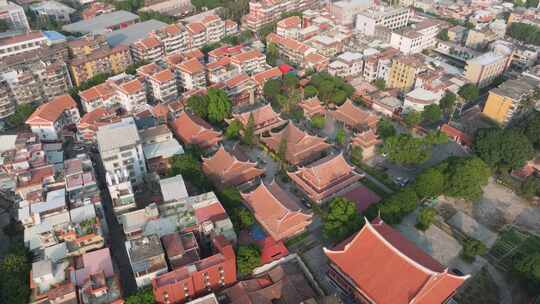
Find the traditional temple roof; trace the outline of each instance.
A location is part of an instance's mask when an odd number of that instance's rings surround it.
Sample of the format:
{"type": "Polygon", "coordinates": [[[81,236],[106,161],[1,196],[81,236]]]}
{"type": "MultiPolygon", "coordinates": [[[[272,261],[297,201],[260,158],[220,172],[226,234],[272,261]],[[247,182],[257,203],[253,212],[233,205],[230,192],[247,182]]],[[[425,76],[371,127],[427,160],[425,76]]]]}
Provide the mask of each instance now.
{"type": "Polygon", "coordinates": [[[311,97],[313,98],[306,99],[302,101],[298,104],[303,110],[305,115],[308,117],[312,117],[318,114],[320,115],[324,115],[326,114],[326,110],[322,104],[318,97],[311,97]]]}
{"type": "Polygon", "coordinates": [[[354,183],[362,177],[354,171],[354,168],[347,163],[342,154],[329,156],[313,163],[308,166],[299,168],[296,172],[287,172],[288,176],[315,202],[320,202],[354,183]]]}
{"type": "Polygon", "coordinates": [[[222,139],[222,135],[220,132],[213,130],[211,126],[203,120],[196,116],[188,113],[184,111],[173,121],[172,126],[174,131],[185,144],[195,144],[203,148],[208,148],[218,143],[222,139]]]}
{"type": "Polygon", "coordinates": [[[212,179],[222,185],[233,186],[240,185],[264,174],[264,170],[256,168],[256,164],[247,160],[240,160],[235,156],[225,150],[221,145],[217,152],[212,156],[208,158],[203,158],[203,171],[212,179]]]}
{"type": "MultiPolygon", "coordinates": [[[[247,126],[250,116],[253,115],[255,128],[256,131],[262,129],[269,127],[273,127],[272,128],[280,126],[286,123],[272,108],[269,104],[257,109],[239,114],[233,114],[233,117],[239,121],[243,126],[247,126]]],[[[255,132],[257,134],[259,133],[255,132]]]]}
{"type": "Polygon", "coordinates": [[[381,143],[381,141],[372,129],[369,129],[369,130],[359,133],[351,139],[351,145],[355,146],[353,145],[359,146],[363,148],[368,148],[376,145],[380,143],[381,143]]]}
{"type": "Polygon", "coordinates": [[[331,146],[330,144],[326,143],[324,139],[319,137],[310,135],[296,127],[291,121],[283,130],[277,132],[271,132],[271,136],[262,138],[263,143],[269,147],[272,151],[279,151],[279,147],[283,138],[287,143],[286,156],[286,160],[290,163],[294,165],[301,163],[315,155],[317,155],[331,146]]]}
{"type": "Polygon", "coordinates": [[[366,125],[372,128],[374,128],[379,120],[378,116],[362,109],[354,105],[350,99],[347,99],[347,101],[335,110],[330,112],[335,119],[340,121],[352,128],[361,126],[362,125],[366,125]]]}
{"type": "Polygon", "coordinates": [[[278,184],[273,182],[267,186],[263,183],[251,192],[241,194],[248,206],[253,212],[255,217],[273,239],[278,240],[289,238],[303,231],[311,222],[312,215],[304,214],[292,197],[283,190],[278,184]]]}
{"type": "Polygon", "coordinates": [[[469,277],[450,274],[443,266],[404,237],[400,233],[384,223],[381,219],[375,219],[372,223],[366,222],[363,228],[353,237],[331,250],[324,248],[325,253],[331,261],[333,268],[348,278],[357,290],[372,303],[383,304],[403,304],[414,303],[421,304],[442,303],[469,277]]]}

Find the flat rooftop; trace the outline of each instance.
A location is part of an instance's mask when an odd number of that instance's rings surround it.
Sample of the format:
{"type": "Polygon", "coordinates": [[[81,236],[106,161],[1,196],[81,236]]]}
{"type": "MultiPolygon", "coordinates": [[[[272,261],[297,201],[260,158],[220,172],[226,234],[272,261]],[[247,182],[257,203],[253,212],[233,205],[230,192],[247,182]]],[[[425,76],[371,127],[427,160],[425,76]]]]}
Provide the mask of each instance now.
{"type": "Polygon", "coordinates": [[[119,45],[129,45],[135,42],[140,39],[147,37],[150,32],[155,31],[168,25],[163,22],[156,20],[149,20],[142,22],[133,24],[125,28],[113,31],[105,34],[106,39],[111,47],[115,47],[119,45]]]}
{"type": "Polygon", "coordinates": [[[109,13],[103,14],[89,20],[84,20],[66,25],[61,28],[65,31],[75,33],[75,32],[84,33],[96,33],[94,34],[102,33],[107,30],[107,28],[121,24],[127,22],[131,22],[139,19],[139,16],[127,11],[120,10],[109,13]]]}

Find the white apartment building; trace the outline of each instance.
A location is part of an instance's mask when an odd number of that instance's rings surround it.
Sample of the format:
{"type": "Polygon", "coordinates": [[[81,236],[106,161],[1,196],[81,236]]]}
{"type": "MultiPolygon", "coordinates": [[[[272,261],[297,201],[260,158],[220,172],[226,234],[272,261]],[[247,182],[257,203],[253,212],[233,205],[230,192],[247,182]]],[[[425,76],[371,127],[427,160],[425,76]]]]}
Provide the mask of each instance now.
{"type": "Polygon", "coordinates": [[[437,42],[436,37],[440,30],[438,21],[429,19],[399,30],[392,32],[390,41],[391,47],[398,49],[403,53],[407,55],[412,54],[419,53],[426,49],[435,47],[437,42]]]}
{"type": "Polygon", "coordinates": [[[7,0],[0,0],[0,19],[7,21],[8,25],[9,25],[10,29],[19,30],[30,30],[30,27],[24,11],[23,7],[20,6],[12,2],[8,2],[7,0]]]}
{"type": "Polygon", "coordinates": [[[160,239],[157,235],[151,235],[149,236],[144,236],[137,239],[126,241],[125,244],[126,249],[136,282],[138,288],[140,288],[151,285],[152,280],[159,275],[167,272],[168,270],[167,264],[165,258],[165,254],[160,239]]]}
{"type": "Polygon", "coordinates": [[[329,1],[329,9],[330,13],[334,16],[337,23],[343,25],[353,25],[355,21],[355,17],[360,13],[372,7],[374,4],[372,0],[343,0],[334,2],[329,1]]]}
{"type": "Polygon", "coordinates": [[[356,20],[356,25],[355,30],[359,33],[367,36],[371,36],[375,35],[376,27],[380,26],[385,27],[391,30],[395,30],[406,26],[407,25],[412,14],[410,9],[401,7],[397,8],[384,6],[378,6],[362,12],[357,15],[356,20]]]}
{"type": "Polygon", "coordinates": [[[97,141],[100,155],[105,171],[113,175],[118,175],[129,176],[130,182],[135,185],[140,184],[143,180],[143,176],[147,173],[142,146],[138,131],[133,118],[129,117],[123,119],[119,122],[99,127],[97,134],[97,141]]]}
{"type": "Polygon", "coordinates": [[[206,70],[204,65],[200,63],[198,59],[193,58],[176,65],[176,70],[177,78],[179,79],[181,88],[186,91],[193,90],[191,89],[206,87],[206,70]]]}
{"type": "Polygon", "coordinates": [[[173,101],[177,99],[178,95],[176,77],[170,69],[165,69],[161,67],[154,63],[150,63],[137,69],[137,74],[143,78],[148,92],[151,97],[155,100],[159,100],[165,102],[173,101]]]}
{"type": "Polygon", "coordinates": [[[204,46],[207,42],[206,28],[205,27],[202,23],[198,22],[194,22],[186,25],[186,27],[188,30],[190,39],[189,43],[190,49],[199,49],[204,46]]]}
{"type": "Polygon", "coordinates": [[[348,77],[352,77],[362,75],[364,63],[363,59],[363,55],[361,53],[345,52],[337,57],[335,61],[331,62],[328,67],[328,72],[332,75],[341,77],[345,78],[348,77]]]}
{"type": "Polygon", "coordinates": [[[53,0],[49,0],[32,5],[30,9],[35,12],[38,16],[52,20],[62,23],[69,23],[71,20],[70,15],[76,12],[76,10],[62,3],[53,0]]]}
{"type": "Polygon", "coordinates": [[[231,59],[231,64],[239,69],[245,73],[250,75],[259,72],[263,70],[267,67],[266,60],[266,56],[258,50],[251,50],[232,56],[231,59]]]}
{"type": "Polygon", "coordinates": [[[34,50],[40,49],[44,45],[46,45],[48,40],[42,32],[29,32],[21,34],[4,38],[0,38],[0,59],[6,57],[27,52],[34,50]]]}
{"type": "Polygon", "coordinates": [[[167,55],[177,51],[182,52],[189,50],[189,39],[188,30],[181,24],[171,24],[152,33],[151,36],[157,38],[161,43],[163,47],[166,56],[167,55]]]}
{"type": "Polygon", "coordinates": [[[68,95],[63,95],[54,98],[54,99],[39,106],[26,121],[26,124],[31,128],[32,132],[38,136],[43,141],[55,141],[60,139],[62,135],[62,131],[64,127],[78,124],[80,117],[76,102],[68,95]]]}
{"type": "Polygon", "coordinates": [[[206,37],[207,43],[212,43],[220,41],[225,35],[225,22],[219,17],[215,15],[208,15],[200,21],[204,26],[206,30],[206,37]]]}

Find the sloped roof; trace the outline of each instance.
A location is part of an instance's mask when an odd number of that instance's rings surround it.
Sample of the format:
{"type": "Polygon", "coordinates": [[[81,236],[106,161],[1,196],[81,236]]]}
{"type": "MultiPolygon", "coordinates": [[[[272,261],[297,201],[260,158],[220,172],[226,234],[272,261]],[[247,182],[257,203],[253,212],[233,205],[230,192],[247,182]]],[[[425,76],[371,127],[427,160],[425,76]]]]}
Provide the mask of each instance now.
{"type": "Polygon", "coordinates": [[[65,110],[73,109],[77,107],[76,103],[70,95],[65,94],[54,98],[54,99],[39,106],[26,121],[27,125],[28,124],[53,123],[60,117],[65,110]]]}
{"type": "Polygon", "coordinates": [[[203,158],[203,170],[208,175],[217,180],[219,183],[227,185],[240,185],[264,174],[263,170],[257,168],[255,163],[248,161],[240,161],[237,157],[226,151],[224,147],[221,145],[217,152],[212,156],[208,158],[203,158]]]}
{"type": "Polygon", "coordinates": [[[306,226],[310,224],[312,215],[304,214],[300,209],[298,205],[278,184],[273,182],[267,186],[263,182],[252,192],[241,194],[248,206],[254,213],[255,217],[265,229],[275,240],[279,240],[291,237],[304,230],[306,226]]]}
{"type": "Polygon", "coordinates": [[[378,144],[382,142],[378,137],[373,130],[374,129],[369,129],[369,130],[359,133],[351,139],[351,145],[355,145],[360,146],[364,148],[368,148],[378,144]]]}
{"type": "Polygon", "coordinates": [[[207,148],[221,141],[222,135],[220,132],[213,130],[211,126],[203,120],[196,116],[189,114],[186,112],[182,112],[177,119],[174,120],[172,127],[174,128],[174,132],[179,136],[182,141],[187,144],[195,144],[200,146],[203,148],[207,148]]]}
{"type": "Polygon", "coordinates": [[[398,232],[379,219],[375,219],[372,223],[366,222],[363,228],[351,239],[344,242],[332,250],[324,248],[325,253],[333,264],[353,281],[359,291],[374,303],[383,304],[399,304],[416,303],[420,304],[443,303],[469,276],[460,277],[450,274],[444,267],[409,241],[398,232]]]}
{"type": "Polygon", "coordinates": [[[285,128],[278,132],[271,132],[270,137],[263,137],[262,140],[264,144],[274,151],[278,151],[282,140],[286,140],[287,144],[286,154],[285,157],[288,162],[295,165],[298,164],[330,147],[331,145],[325,142],[323,138],[311,135],[301,130],[290,121],[288,125],[285,128]]]}
{"type": "Polygon", "coordinates": [[[337,155],[332,155],[322,159],[308,166],[299,168],[299,170],[292,174],[299,175],[304,179],[308,181],[317,188],[323,188],[330,183],[337,177],[349,175],[355,169],[347,163],[342,154],[337,155]]]}
{"type": "Polygon", "coordinates": [[[336,119],[346,124],[351,127],[356,127],[363,124],[370,126],[374,126],[378,122],[379,118],[378,116],[362,109],[354,105],[350,99],[347,99],[345,103],[340,106],[335,110],[330,112],[334,117],[336,119]]]}
{"type": "Polygon", "coordinates": [[[245,127],[248,123],[250,115],[253,114],[254,122],[255,126],[264,124],[269,121],[276,120],[282,120],[276,112],[272,108],[269,104],[251,111],[239,114],[233,114],[234,118],[235,118],[242,123],[245,127]]]}

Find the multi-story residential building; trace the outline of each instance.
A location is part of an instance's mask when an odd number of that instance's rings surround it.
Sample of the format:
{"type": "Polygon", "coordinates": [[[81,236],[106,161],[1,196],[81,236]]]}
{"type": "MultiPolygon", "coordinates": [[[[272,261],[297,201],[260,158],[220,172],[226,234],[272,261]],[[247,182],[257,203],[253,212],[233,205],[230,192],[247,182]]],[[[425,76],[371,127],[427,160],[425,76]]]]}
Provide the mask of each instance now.
{"type": "Polygon", "coordinates": [[[293,63],[300,65],[305,65],[305,58],[310,54],[316,52],[315,49],[303,43],[293,39],[280,36],[271,32],[267,37],[267,43],[274,43],[277,47],[280,54],[282,56],[289,60],[293,63]]]}
{"type": "Polygon", "coordinates": [[[160,41],[163,47],[165,55],[167,55],[177,51],[182,52],[189,50],[189,38],[188,31],[184,25],[177,23],[179,24],[172,24],[157,30],[150,34],[160,41]]]}
{"type": "Polygon", "coordinates": [[[511,121],[522,116],[522,114],[526,113],[531,109],[523,106],[523,102],[532,97],[540,84],[540,81],[531,77],[525,76],[519,77],[521,78],[508,80],[497,87],[489,91],[488,97],[482,113],[492,120],[502,125],[506,125],[511,121]]]}
{"type": "Polygon", "coordinates": [[[367,55],[364,60],[363,78],[368,82],[372,82],[378,79],[382,79],[388,82],[388,76],[390,69],[392,65],[392,59],[398,55],[399,51],[393,48],[389,48],[382,52],[377,52],[373,54],[367,55]]]}
{"type": "Polygon", "coordinates": [[[204,65],[196,58],[191,59],[187,60],[180,63],[175,66],[176,75],[179,80],[181,88],[186,91],[191,90],[195,88],[201,88],[206,87],[206,70],[204,65]]]}
{"type": "Polygon", "coordinates": [[[259,72],[267,68],[266,60],[266,56],[258,50],[249,50],[251,51],[246,51],[231,57],[230,58],[231,65],[235,66],[243,72],[250,75],[259,72]]]}
{"type": "Polygon", "coordinates": [[[225,22],[221,18],[216,15],[209,15],[204,17],[201,21],[206,30],[206,39],[207,43],[212,43],[220,41],[225,35],[225,22]]]}
{"type": "Polygon", "coordinates": [[[295,40],[299,39],[299,33],[302,28],[302,19],[298,16],[292,16],[283,19],[276,23],[276,33],[281,36],[290,38],[295,40]]]}
{"type": "Polygon", "coordinates": [[[306,42],[309,45],[316,49],[319,54],[329,57],[333,57],[339,53],[341,53],[343,50],[345,39],[342,35],[331,36],[327,35],[316,35],[306,42]]]}
{"type": "Polygon", "coordinates": [[[495,51],[491,51],[469,60],[466,63],[464,76],[467,80],[481,88],[491,84],[493,80],[502,75],[510,65],[512,60],[512,51],[508,49],[508,52],[495,51]]]}
{"type": "Polygon", "coordinates": [[[424,65],[424,61],[422,56],[418,54],[412,55],[403,55],[397,57],[392,60],[392,64],[388,76],[387,87],[392,88],[397,88],[402,90],[407,91],[413,88],[415,83],[417,74],[425,69],[424,65]]]}
{"type": "Polygon", "coordinates": [[[208,72],[208,80],[210,84],[214,84],[224,82],[240,74],[242,70],[236,65],[231,65],[231,57],[224,57],[218,60],[207,64],[206,68],[208,72]]]}
{"type": "Polygon", "coordinates": [[[117,175],[129,176],[131,182],[136,185],[141,183],[146,172],[146,166],[141,142],[134,119],[132,117],[123,119],[119,122],[103,126],[98,129],[97,136],[97,141],[101,159],[105,170],[112,175],[119,176],[117,175]]]}
{"type": "Polygon", "coordinates": [[[255,101],[256,88],[257,86],[256,82],[245,73],[241,73],[225,81],[224,89],[227,93],[233,104],[234,105],[238,105],[253,104],[255,101]]]}
{"type": "Polygon", "coordinates": [[[159,40],[153,37],[147,37],[137,41],[133,43],[129,46],[132,56],[134,62],[152,62],[157,60],[163,57],[165,53],[164,52],[163,46],[159,40]]]}
{"type": "Polygon", "coordinates": [[[173,101],[178,98],[177,80],[173,72],[169,69],[165,69],[154,63],[150,63],[137,69],[137,74],[143,78],[147,88],[147,90],[151,99],[158,100],[165,102],[173,101]]]}
{"type": "Polygon", "coordinates": [[[123,73],[109,78],[106,82],[90,88],[79,93],[83,110],[88,113],[102,107],[109,109],[120,105],[126,112],[131,112],[140,108],[145,105],[147,100],[145,87],[143,83],[134,76],[123,73]]]}
{"type": "Polygon", "coordinates": [[[132,63],[132,59],[128,47],[120,45],[114,48],[102,47],[86,55],[78,56],[69,62],[69,68],[74,84],[78,86],[93,77],[99,74],[117,74],[123,72],[132,63]]]}
{"type": "Polygon", "coordinates": [[[40,17],[46,20],[50,20],[55,21],[59,23],[69,23],[71,19],[70,20],[70,15],[74,13],[76,10],[62,3],[52,0],[41,2],[37,4],[30,6],[30,10],[34,12],[40,17]]]}
{"type": "Polygon", "coordinates": [[[212,239],[213,254],[207,257],[201,257],[202,253],[199,249],[194,234],[180,235],[177,233],[171,235],[167,235],[162,238],[170,263],[171,262],[173,270],[169,273],[163,274],[152,280],[153,291],[155,300],[159,303],[180,303],[208,293],[222,289],[236,282],[236,257],[232,246],[222,235],[212,239]]]}
{"type": "Polygon", "coordinates": [[[198,22],[193,22],[186,25],[189,34],[190,42],[189,44],[191,49],[198,49],[203,47],[207,42],[206,28],[205,27],[202,23],[198,22]]]}
{"type": "Polygon", "coordinates": [[[16,103],[14,99],[13,97],[12,99],[11,91],[9,85],[5,80],[1,80],[0,83],[0,120],[2,120],[6,118],[15,113],[16,103]]]}
{"type": "Polygon", "coordinates": [[[344,78],[358,76],[362,74],[364,64],[363,55],[360,53],[346,52],[336,57],[336,60],[330,63],[328,67],[328,72],[332,75],[338,76],[344,78]]]}
{"type": "Polygon", "coordinates": [[[330,14],[332,14],[337,22],[342,25],[353,26],[355,22],[355,17],[360,13],[372,7],[374,4],[372,0],[342,0],[334,2],[330,1],[329,2],[328,6],[330,14]]]}
{"type": "Polygon", "coordinates": [[[130,179],[130,175],[119,171],[116,173],[107,172],[106,175],[107,184],[109,193],[111,198],[113,210],[118,219],[123,214],[131,211],[136,209],[136,205],[133,188],[130,179]]]}
{"type": "Polygon", "coordinates": [[[54,98],[50,101],[39,106],[26,121],[26,123],[31,129],[34,134],[38,135],[41,140],[48,141],[55,141],[62,138],[62,131],[64,127],[76,125],[79,121],[80,117],[76,102],[68,95],[63,95],[54,98]]]}
{"type": "Polygon", "coordinates": [[[27,19],[23,8],[15,3],[4,0],[0,0],[0,20],[6,21],[10,29],[17,30],[30,30],[30,26],[27,19]]]}
{"type": "Polygon", "coordinates": [[[99,2],[93,2],[95,3],[90,3],[88,7],[82,10],[81,15],[82,19],[85,20],[89,20],[103,14],[110,13],[114,11],[115,9],[113,5],[105,3],[99,2]]]}
{"type": "Polygon", "coordinates": [[[266,24],[276,21],[280,18],[282,14],[288,12],[301,11],[309,9],[315,9],[321,7],[321,1],[315,0],[297,0],[299,1],[282,0],[272,1],[264,0],[254,1],[249,2],[249,13],[242,18],[242,27],[253,31],[257,31],[261,27],[266,24]]]}
{"type": "Polygon", "coordinates": [[[399,30],[392,32],[390,42],[391,46],[399,50],[406,55],[411,54],[419,53],[426,49],[434,47],[437,42],[436,37],[439,31],[439,22],[429,19],[421,22],[399,30]]]}
{"type": "Polygon", "coordinates": [[[498,38],[496,34],[492,31],[486,28],[485,30],[469,30],[467,36],[465,43],[465,46],[476,50],[481,50],[485,48],[490,42],[494,41],[498,38]]]}
{"type": "Polygon", "coordinates": [[[168,271],[165,255],[161,242],[157,235],[152,235],[148,236],[144,236],[134,240],[126,241],[125,245],[129,260],[136,282],[138,288],[142,288],[151,284],[153,279],[160,275],[168,271]]]}
{"type": "Polygon", "coordinates": [[[0,38],[0,59],[10,56],[12,56],[40,49],[46,45],[48,40],[44,34],[39,31],[34,32],[28,32],[11,36],[0,38]]]}
{"type": "Polygon", "coordinates": [[[170,169],[173,157],[183,154],[184,152],[183,148],[173,136],[173,135],[169,128],[164,123],[155,127],[148,128],[141,131],[140,134],[143,144],[143,150],[147,165],[149,171],[164,175],[170,169]]]}
{"type": "Polygon", "coordinates": [[[382,6],[378,6],[359,13],[356,18],[356,30],[360,33],[367,36],[371,36],[375,35],[377,27],[381,26],[391,30],[395,30],[406,26],[408,23],[412,13],[410,9],[402,7],[398,8],[382,6]]]}

